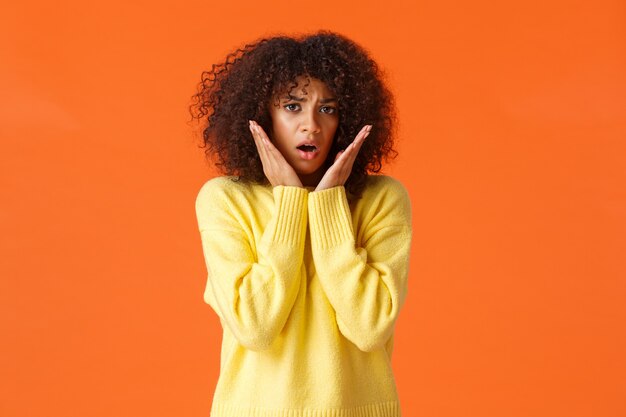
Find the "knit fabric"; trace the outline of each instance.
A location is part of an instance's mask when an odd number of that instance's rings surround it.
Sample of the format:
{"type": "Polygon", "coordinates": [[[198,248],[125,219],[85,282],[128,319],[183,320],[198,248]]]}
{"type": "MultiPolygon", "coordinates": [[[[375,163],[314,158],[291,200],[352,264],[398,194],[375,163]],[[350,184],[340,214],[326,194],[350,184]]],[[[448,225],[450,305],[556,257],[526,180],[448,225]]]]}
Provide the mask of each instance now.
{"type": "Polygon", "coordinates": [[[312,187],[268,186],[231,181],[233,177],[218,177],[205,182],[197,195],[196,212],[208,275],[204,298],[219,317],[223,330],[219,376],[211,409],[211,417],[399,417],[401,413],[391,362],[395,324],[406,297],[411,237],[411,205],[407,191],[399,181],[384,175],[369,176],[362,197],[350,206],[343,185],[315,192],[312,187]]]}

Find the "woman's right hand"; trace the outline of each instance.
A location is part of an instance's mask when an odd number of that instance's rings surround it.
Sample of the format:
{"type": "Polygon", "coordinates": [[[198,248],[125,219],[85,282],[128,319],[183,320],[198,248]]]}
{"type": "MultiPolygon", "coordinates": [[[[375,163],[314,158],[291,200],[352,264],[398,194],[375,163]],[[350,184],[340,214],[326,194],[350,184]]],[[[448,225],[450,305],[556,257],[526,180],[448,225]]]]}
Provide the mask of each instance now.
{"type": "Polygon", "coordinates": [[[265,175],[273,186],[281,185],[288,186],[294,186],[303,187],[301,181],[292,166],[288,163],[280,152],[271,142],[261,126],[254,121],[250,120],[249,125],[252,134],[262,163],[265,175]]]}

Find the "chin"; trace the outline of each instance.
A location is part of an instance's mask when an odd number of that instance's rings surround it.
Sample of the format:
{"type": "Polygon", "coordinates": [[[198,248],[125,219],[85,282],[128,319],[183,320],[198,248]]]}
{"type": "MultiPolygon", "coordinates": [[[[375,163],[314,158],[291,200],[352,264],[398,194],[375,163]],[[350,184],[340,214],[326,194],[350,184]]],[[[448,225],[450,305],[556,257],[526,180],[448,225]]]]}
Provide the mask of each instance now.
{"type": "Polygon", "coordinates": [[[302,175],[311,175],[319,171],[322,167],[320,165],[319,167],[303,169],[300,169],[296,170],[297,174],[302,175]]]}

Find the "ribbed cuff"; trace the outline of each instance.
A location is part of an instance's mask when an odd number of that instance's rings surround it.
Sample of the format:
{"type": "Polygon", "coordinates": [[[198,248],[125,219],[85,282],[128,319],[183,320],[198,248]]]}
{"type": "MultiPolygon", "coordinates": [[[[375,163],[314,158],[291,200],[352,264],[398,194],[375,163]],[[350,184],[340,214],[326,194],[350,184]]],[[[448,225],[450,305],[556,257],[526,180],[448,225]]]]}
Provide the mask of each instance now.
{"type": "Polygon", "coordinates": [[[307,212],[307,196],[309,193],[305,188],[294,186],[286,186],[281,185],[273,187],[274,200],[277,212],[276,225],[272,239],[275,242],[293,244],[297,244],[303,241],[306,232],[307,212]]]}
{"type": "Polygon", "coordinates": [[[308,199],[308,206],[311,237],[312,245],[320,248],[324,250],[332,248],[343,242],[354,239],[351,215],[349,206],[344,186],[337,186],[332,188],[310,193],[308,199]]]}

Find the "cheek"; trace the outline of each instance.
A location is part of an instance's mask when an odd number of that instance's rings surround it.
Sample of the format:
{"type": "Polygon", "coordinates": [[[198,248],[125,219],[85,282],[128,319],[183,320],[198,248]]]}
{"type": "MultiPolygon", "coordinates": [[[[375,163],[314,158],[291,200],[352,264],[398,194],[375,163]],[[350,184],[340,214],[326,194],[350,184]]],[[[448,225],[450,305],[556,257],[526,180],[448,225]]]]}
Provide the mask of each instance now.
{"type": "Polygon", "coordinates": [[[275,117],[272,120],[273,131],[277,132],[286,133],[290,131],[293,127],[294,121],[284,115],[279,115],[275,117]]]}
{"type": "Polygon", "coordinates": [[[338,126],[338,121],[333,121],[335,122],[329,123],[329,124],[326,131],[327,131],[327,134],[328,140],[332,140],[334,137],[336,133],[338,126]]]}
{"type": "Polygon", "coordinates": [[[291,147],[293,140],[294,135],[291,129],[291,125],[283,119],[285,118],[277,117],[272,120],[272,134],[270,137],[272,141],[277,148],[282,151],[291,147]]]}

